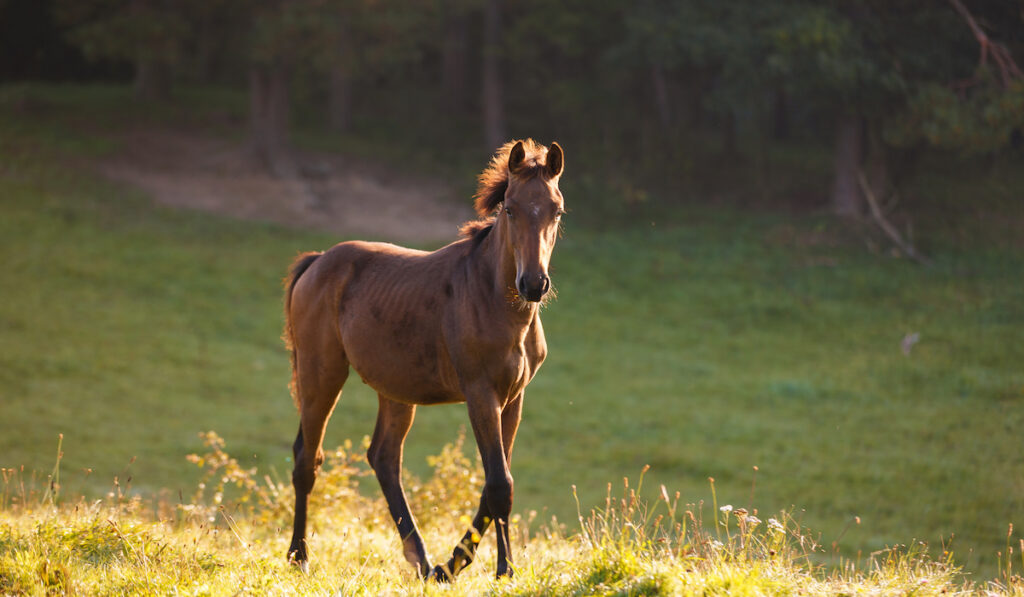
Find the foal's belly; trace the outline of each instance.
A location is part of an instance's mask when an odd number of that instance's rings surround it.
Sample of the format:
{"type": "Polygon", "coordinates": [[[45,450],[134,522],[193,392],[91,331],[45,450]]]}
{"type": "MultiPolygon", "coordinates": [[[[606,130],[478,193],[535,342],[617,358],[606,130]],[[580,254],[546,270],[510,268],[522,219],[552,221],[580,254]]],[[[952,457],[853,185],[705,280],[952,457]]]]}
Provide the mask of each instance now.
{"type": "Polygon", "coordinates": [[[457,378],[439,336],[440,331],[433,333],[429,326],[406,320],[403,325],[368,325],[366,321],[348,321],[342,326],[342,340],[347,358],[352,368],[366,384],[389,399],[404,403],[424,405],[461,402],[465,400],[458,388],[457,378]]]}
{"type": "Polygon", "coordinates": [[[458,392],[445,387],[438,383],[428,375],[418,372],[402,371],[400,375],[395,375],[396,368],[383,367],[373,364],[366,365],[351,362],[353,368],[366,384],[385,397],[398,402],[419,405],[429,405],[464,402],[465,398],[458,392]]]}

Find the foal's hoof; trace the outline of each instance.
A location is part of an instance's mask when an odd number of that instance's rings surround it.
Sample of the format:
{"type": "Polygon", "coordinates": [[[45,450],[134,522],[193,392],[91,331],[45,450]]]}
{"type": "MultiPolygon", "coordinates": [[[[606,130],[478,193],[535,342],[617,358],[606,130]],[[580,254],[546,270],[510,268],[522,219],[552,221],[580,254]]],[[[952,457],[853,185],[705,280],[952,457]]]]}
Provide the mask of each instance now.
{"type": "Polygon", "coordinates": [[[296,567],[300,570],[302,574],[307,575],[309,574],[309,564],[308,560],[298,560],[290,559],[289,563],[296,567]]]}
{"type": "Polygon", "coordinates": [[[441,583],[450,583],[454,581],[454,577],[447,568],[446,566],[440,565],[436,565],[428,577],[431,580],[441,583]]]}
{"type": "Polygon", "coordinates": [[[288,562],[293,565],[299,568],[303,574],[309,575],[309,565],[308,560],[306,557],[295,551],[290,551],[288,555],[288,562]]]}

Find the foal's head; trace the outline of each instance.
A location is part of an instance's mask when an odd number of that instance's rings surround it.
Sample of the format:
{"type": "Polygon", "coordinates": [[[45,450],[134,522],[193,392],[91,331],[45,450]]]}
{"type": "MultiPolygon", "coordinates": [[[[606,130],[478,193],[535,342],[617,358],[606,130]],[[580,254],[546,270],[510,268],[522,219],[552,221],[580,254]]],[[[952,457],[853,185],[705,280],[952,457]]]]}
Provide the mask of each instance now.
{"type": "Polygon", "coordinates": [[[504,226],[506,242],[514,258],[516,267],[515,286],[519,296],[530,302],[540,302],[551,288],[548,266],[555,243],[560,219],[564,211],[564,201],[557,185],[564,166],[564,157],[561,147],[554,142],[549,149],[528,139],[506,144],[497,152],[489,168],[482,173],[475,203],[478,213],[485,215],[500,207],[493,225],[504,226]]]}

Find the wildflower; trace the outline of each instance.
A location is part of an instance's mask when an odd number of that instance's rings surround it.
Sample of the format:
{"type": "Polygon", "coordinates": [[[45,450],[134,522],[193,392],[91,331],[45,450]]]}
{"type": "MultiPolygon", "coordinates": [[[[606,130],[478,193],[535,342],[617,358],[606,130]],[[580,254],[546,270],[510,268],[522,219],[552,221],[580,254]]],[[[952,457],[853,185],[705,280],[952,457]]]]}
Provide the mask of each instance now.
{"type": "Polygon", "coordinates": [[[725,505],[721,507],[720,506],[720,511],[727,514],[732,512],[734,508],[730,505],[725,505]]]}
{"type": "Polygon", "coordinates": [[[749,515],[743,519],[745,523],[754,526],[762,522],[760,519],[753,515],[749,515]]]}
{"type": "Polygon", "coordinates": [[[779,533],[784,533],[785,529],[783,525],[777,520],[773,518],[768,519],[768,524],[771,531],[779,533]]]}

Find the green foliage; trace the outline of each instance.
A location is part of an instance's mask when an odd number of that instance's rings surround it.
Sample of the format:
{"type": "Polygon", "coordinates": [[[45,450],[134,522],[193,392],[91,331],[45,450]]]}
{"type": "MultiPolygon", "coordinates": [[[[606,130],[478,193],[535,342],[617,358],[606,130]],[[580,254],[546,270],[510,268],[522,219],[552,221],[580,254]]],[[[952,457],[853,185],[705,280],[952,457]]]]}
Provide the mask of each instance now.
{"type": "Polygon", "coordinates": [[[887,139],[897,145],[906,146],[921,143],[963,154],[988,154],[1006,149],[1010,143],[1012,132],[1024,130],[1024,80],[1013,82],[1009,88],[1003,89],[988,75],[973,89],[966,89],[959,92],[946,86],[933,84],[921,87],[911,99],[908,112],[899,119],[892,119],[887,130],[887,139]]]}
{"type": "Polygon", "coordinates": [[[818,109],[850,109],[870,113],[890,107],[907,84],[892,57],[878,51],[878,45],[886,43],[880,22],[859,23],[845,15],[835,6],[824,5],[819,7],[801,7],[784,16],[771,30],[772,48],[766,61],[775,75],[783,80],[794,95],[817,103],[818,109]]]}
{"type": "MultiPolygon", "coordinates": [[[[694,185],[700,172],[725,170],[728,177],[764,176],[767,156],[782,136],[831,142],[837,118],[851,115],[866,122],[876,143],[872,158],[884,163],[885,145],[915,156],[933,148],[967,155],[1008,153],[1011,135],[1022,126],[1020,85],[991,85],[992,61],[979,65],[980,48],[963,17],[946,2],[924,4],[911,0],[809,0],[715,2],[711,0],[549,2],[526,0],[504,6],[499,53],[509,135],[559,139],[580,158],[576,171],[593,175],[598,184],[658,190],[694,185]]],[[[89,56],[131,60],[155,72],[173,69],[178,80],[214,81],[244,90],[244,73],[254,65],[273,65],[289,75],[295,122],[322,129],[326,113],[335,127],[361,135],[333,143],[355,145],[384,131],[397,131],[417,148],[429,144],[476,157],[494,150],[479,146],[479,66],[483,1],[477,0],[265,0],[261,1],[59,0],[54,8],[69,37],[89,56]],[[453,98],[447,85],[461,88],[461,97],[453,98]]],[[[1009,58],[1020,55],[1021,14],[1004,0],[977,0],[968,8],[994,42],[1006,44],[1009,58]]],[[[811,187],[820,204],[831,183],[826,177],[811,187]]],[[[890,170],[902,165],[890,157],[890,170]]]]}
{"type": "MultiPolygon", "coordinates": [[[[780,2],[677,0],[668,2],[588,3],[586,8],[525,3],[511,18],[507,40],[511,113],[515,131],[552,130],[585,153],[583,172],[596,175],[602,184],[659,187],[689,182],[724,152],[732,166],[743,158],[764,162],[776,127],[792,128],[797,135],[831,141],[835,119],[849,113],[864,119],[877,139],[919,152],[924,148],[955,149],[970,153],[1006,151],[1011,133],[1019,127],[1017,91],[993,86],[976,89],[957,102],[941,101],[955,97],[948,89],[973,74],[979,49],[962,18],[945,2],[928,7],[919,3],[848,0],[822,3],[795,0],[780,2]],[[726,141],[708,144],[708,136],[725,134],[726,141]],[[632,118],[620,118],[625,106],[632,118]],[[546,98],[540,107],[534,97],[546,98]]],[[[993,39],[1014,40],[1021,26],[1020,15],[1010,14],[993,2],[972,5],[978,16],[1001,24],[992,31],[993,39]]],[[[815,193],[825,197],[828,182],[816,183],[815,193]]]]}
{"type": "Polygon", "coordinates": [[[59,20],[68,28],[70,40],[79,46],[87,57],[92,59],[109,58],[127,61],[153,61],[172,66],[181,65],[185,45],[192,32],[190,24],[180,10],[195,3],[171,3],[160,0],[58,0],[55,4],[55,10],[59,20]]]}

